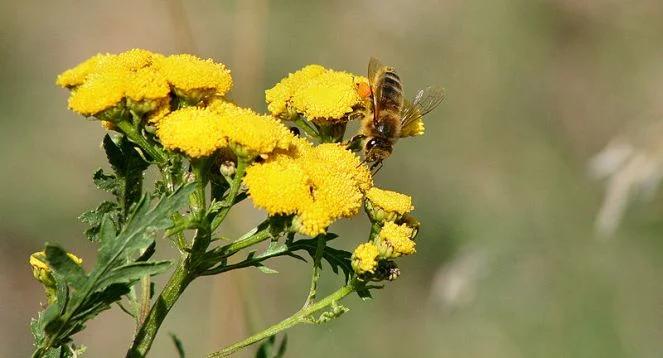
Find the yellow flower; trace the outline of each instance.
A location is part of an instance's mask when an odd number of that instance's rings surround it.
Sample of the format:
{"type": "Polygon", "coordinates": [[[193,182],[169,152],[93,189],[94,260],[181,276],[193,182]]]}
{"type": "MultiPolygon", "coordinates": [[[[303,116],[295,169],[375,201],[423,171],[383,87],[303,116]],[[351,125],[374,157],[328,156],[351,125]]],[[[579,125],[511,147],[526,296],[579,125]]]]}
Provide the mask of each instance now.
{"type": "Polygon", "coordinates": [[[169,100],[170,89],[168,83],[155,65],[163,57],[145,50],[135,49],[117,55],[105,54],[99,54],[70,70],[66,71],[58,77],[57,83],[64,87],[72,87],[73,91],[69,99],[69,107],[73,110],[86,116],[95,115],[122,104],[122,100],[126,97],[128,106],[139,113],[145,113],[155,110],[169,100]]]}
{"type": "Polygon", "coordinates": [[[209,106],[210,110],[216,113],[222,118],[221,125],[221,130],[231,144],[238,155],[251,156],[270,153],[277,149],[288,150],[294,137],[290,131],[279,121],[268,115],[260,115],[249,109],[242,108],[227,102],[216,101],[209,106]]]}
{"type": "Polygon", "coordinates": [[[414,208],[412,204],[412,200],[410,196],[392,191],[379,189],[380,188],[373,187],[366,193],[366,209],[371,218],[376,221],[393,221],[407,213],[411,212],[414,208]]]}
{"type": "Polygon", "coordinates": [[[401,128],[401,131],[400,136],[402,137],[415,136],[423,135],[425,131],[425,127],[421,116],[407,125],[401,128]]]}
{"type": "Polygon", "coordinates": [[[122,101],[125,91],[127,76],[127,72],[113,72],[115,73],[95,74],[90,74],[85,82],[72,91],[68,103],[71,110],[86,116],[94,115],[117,105],[122,101]]]}
{"type": "Polygon", "coordinates": [[[189,99],[191,102],[196,103],[205,98],[214,95],[224,95],[231,89],[233,82],[229,71],[225,65],[213,62],[211,59],[204,60],[192,55],[184,54],[166,57],[160,64],[161,70],[169,83],[174,87],[175,93],[179,96],[189,99]]]}
{"type": "Polygon", "coordinates": [[[381,258],[394,258],[403,255],[409,255],[415,253],[415,243],[412,239],[414,233],[414,229],[409,227],[405,224],[399,225],[391,221],[386,221],[376,239],[376,245],[379,249],[381,258]]]}
{"type": "Polygon", "coordinates": [[[286,111],[286,107],[292,96],[299,88],[303,86],[312,79],[325,72],[325,68],[319,65],[308,65],[298,71],[291,73],[272,88],[265,91],[266,97],[266,101],[268,105],[268,109],[273,115],[278,116],[282,114],[286,111]]]}
{"type": "Polygon", "coordinates": [[[339,218],[349,217],[357,214],[361,206],[364,191],[372,185],[370,173],[366,167],[361,165],[358,157],[338,144],[329,143],[313,147],[299,142],[294,151],[273,156],[263,163],[256,164],[248,168],[244,182],[247,186],[254,205],[267,211],[269,215],[294,214],[293,228],[302,234],[314,236],[325,232],[326,228],[339,218]]]}
{"type": "Polygon", "coordinates": [[[288,120],[296,113],[301,114],[310,120],[321,121],[334,121],[347,120],[347,115],[363,102],[362,91],[359,85],[368,81],[364,78],[345,72],[330,70],[318,65],[309,65],[285,78],[272,88],[266,91],[266,100],[268,104],[268,110],[274,115],[288,120]]]}
{"type": "Polygon", "coordinates": [[[286,150],[290,148],[291,142],[294,137],[285,126],[270,116],[259,115],[248,109],[241,108],[229,103],[222,104],[218,102],[209,108],[189,107],[172,112],[158,122],[157,134],[164,146],[171,150],[179,150],[194,158],[209,156],[219,149],[230,146],[237,155],[252,157],[261,154],[267,154],[277,149],[286,150]]]}
{"type": "Polygon", "coordinates": [[[244,184],[249,188],[249,192],[255,205],[268,211],[270,215],[289,214],[294,214],[298,212],[299,208],[313,201],[310,192],[309,179],[305,172],[293,159],[287,158],[282,158],[281,160],[265,163],[255,164],[248,168],[244,180],[244,184]]]}
{"type": "Polygon", "coordinates": [[[378,264],[378,260],[379,250],[374,244],[370,243],[361,243],[354,251],[352,257],[351,262],[353,269],[356,273],[360,275],[366,273],[373,273],[376,268],[378,264]]]}
{"type": "Polygon", "coordinates": [[[99,69],[103,67],[104,63],[108,61],[114,55],[106,54],[98,54],[81,63],[73,68],[65,71],[57,76],[56,84],[62,87],[74,87],[82,84],[87,80],[88,75],[99,72],[99,69]]]}
{"type": "Polygon", "coordinates": [[[222,131],[222,122],[219,115],[211,111],[195,107],[189,107],[172,112],[161,119],[158,123],[157,134],[165,148],[172,150],[180,150],[190,157],[195,158],[203,157],[211,155],[218,149],[227,145],[227,140],[222,131]]]}

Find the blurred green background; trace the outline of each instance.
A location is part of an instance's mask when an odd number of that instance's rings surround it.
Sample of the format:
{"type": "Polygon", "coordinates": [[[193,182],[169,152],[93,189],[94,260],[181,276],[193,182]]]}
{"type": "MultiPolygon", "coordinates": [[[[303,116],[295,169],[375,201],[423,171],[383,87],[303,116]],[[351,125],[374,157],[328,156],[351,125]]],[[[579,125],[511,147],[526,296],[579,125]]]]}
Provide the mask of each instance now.
{"type": "MultiPolygon", "coordinates": [[[[100,145],[103,129],[66,109],[67,92],[54,86],[55,75],[98,52],[118,52],[137,47],[167,54],[189,52],[225,63],[232,69],[236,85],[231,95],[239,104],[265,111],[263,92],[288,73],[311,63],[363,74],[370,55],[398,68],[408,93],[434,83],[445,88],[449,98],[427,118],[427,135],[402,141],[375,180],[378,186],[412,194],[423,229],[418,238],[417,255],[401,260],[402,276],[366,304],[354,297],[346,301],[351,312],[323,327],[301,326],[289,331],[289,357],[660,357],[663,353],[663,193],[631,206],[613,238],[598,240],[593,223],[603,199],[604,185],[588,176],[588,161],[612,139],[660,119],[663,108],[663,1],[647,0],[339,1],[244,0],[240,1],[0,1],[0,20],[0,357],[27,357],[32,350],[28,322],[45,300],[26,259],[46,241],[59,243],[86,259],[94,256],[94,247],[85,240],[77,215],[106,197],[91,184],[91,172],[106,163],[100,145]]],[[[281,274],[268,276],[254,270],[198,280],[190,287],[165,323],[152,351],[153,357],[176,357],[167,332],[177,333],[192,358],[211,352],[297,311],[306,295],[310,266],[278,259],[273,265],[281,274]]],[[[122,357],[134,332],[131,319],[115,308],[96,319],[77,338],[91,357],[122,357]]],[[[355,219],[335,226],[341,245],[350,249],[366,236],[367,222],[355,219]]],[[[251,227],[264,215],[246,205],[233,212],[225,231],[234,236],[251,227]]],[[[339,285],[338,277],[325,280],[324,290],[339,285]]],[[[663,135],[650,136],[656,145],[663,135]]]]}

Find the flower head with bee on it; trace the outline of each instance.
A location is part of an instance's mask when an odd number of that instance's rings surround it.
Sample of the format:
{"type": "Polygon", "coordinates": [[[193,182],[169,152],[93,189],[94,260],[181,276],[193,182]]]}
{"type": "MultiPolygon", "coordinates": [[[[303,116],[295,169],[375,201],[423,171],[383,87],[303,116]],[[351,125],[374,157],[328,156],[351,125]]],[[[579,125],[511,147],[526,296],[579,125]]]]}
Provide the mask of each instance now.
{"type": "Polygon", "coordinates": [[[277,257],[302,259],[307,254],[312,262],[311,282],[302,308],[282,321],[209,356],[225,356],[254,343],[268,339],[264,344],[274,344],[274,335],[302,322],[324,323],[348,311],[339,301],[353,292],[366,299],[380,282],[395,280],[401,274],[395,261],[416,253],[414,240],[420,223],[410,215],[414,207],[410,196],[374,186],[374,170],[387,156],[377,156],[376,148],[391,151],[398,137],[424,134],[421,118],[442,100],[438,92],[420,92],[412,103],[403,99],[399,80],[393,68],[372,63],[367,77],[311,65],[294,72],[265,92],[268,115],[238,106],[225,97],[234,85],[230,71],[224,64],[186,54],[167,56],[136,48],[119,54],[98,54],[59,75],[56,83],[70,91],[69,109],[101,123],[106,132],[102,142],[112,171],[97,170],[93,177],[96,186],[115,197],[80,216],[90,226],[85,235],[99,247],[94,265],[86,271],[80,258],[51,243],[30,258],[35,277],[45,286],[49,303],[32,322],[37,357],[83,351],[70,337],[84,328],[86,322],[116,303],[135,320],[135,336],[127,357],[142,357],[148,352],[166,315],[193,280],[253,266],[268,274],[276,272],[266,265],[277,257]],[[219,228],[233,207],[246,199],[266,214],[265,219],[244,235],[228,242],[218,239],[219,228]],[[354,252],[333,248],[337,236],[329,229],[336,221],[357,216],[363,208],[368,215],[367,240],[357,240],[354,252]],[[337,290],[319,298],[318,283],[324,261],[344,280],[337,290]],[[158,240],[176,247],[180,255],[169,260],[154,260],[158,240]],[[151,277],[171,270],[171,276],[159,293],[153,296],[151,277]],[[354,120],[364,121],[362,132],[346,139],[347,122],[354,120]],[[160,173],[154,183],[146,183],[145,171],[152,166],[160,173]]]}

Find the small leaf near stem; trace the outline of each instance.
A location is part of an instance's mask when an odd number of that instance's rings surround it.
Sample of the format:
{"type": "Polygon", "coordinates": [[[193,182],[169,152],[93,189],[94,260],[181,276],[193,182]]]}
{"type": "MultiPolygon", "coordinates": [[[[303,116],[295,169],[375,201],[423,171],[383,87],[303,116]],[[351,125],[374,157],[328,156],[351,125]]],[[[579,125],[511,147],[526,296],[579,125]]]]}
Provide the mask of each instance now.
{"type": "Polygon", "coordinates": [[[299,310],[291,316],[276,324],[245,339],[227,347],[217,352],[208,355],[208,358],[227,357],[243,348],[283,331],[300,323],[310,322],[309,316],[335,303],[356,290],[360,284],[358,280],[354,279],[333,293],[310,305],[299,310]]]}
{"type": "Polygon", "coordinates": [[[313,268],[309,292],[303,307],[309,306],[315,299],[317,293],[318,281],[320,277],[321,265],[322,265],[321,261],[325,249],[326,243],[326,235],[318,235],[316,239],[317,242],[313,265],[313,268]]]}

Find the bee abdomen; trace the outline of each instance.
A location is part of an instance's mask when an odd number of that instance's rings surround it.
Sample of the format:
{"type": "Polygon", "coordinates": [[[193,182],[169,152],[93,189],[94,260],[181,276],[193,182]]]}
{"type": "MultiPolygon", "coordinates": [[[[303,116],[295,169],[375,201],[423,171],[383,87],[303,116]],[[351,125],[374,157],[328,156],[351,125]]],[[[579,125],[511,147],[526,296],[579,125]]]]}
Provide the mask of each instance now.
{"type": "Polygon", "coordinates": [[[388,70],[383,75],[379,84],[381,91],[379,102],[382,108],[399,112],[403,104],[403,100],[402,87],[399,76],[394,71],[388,70]]]}

